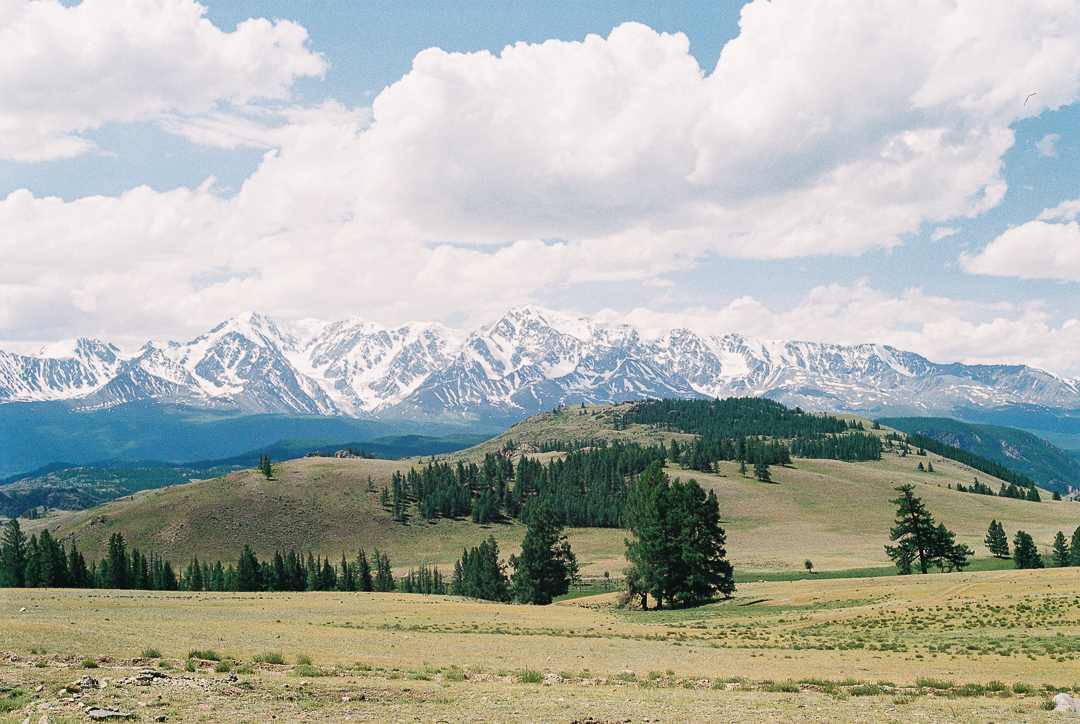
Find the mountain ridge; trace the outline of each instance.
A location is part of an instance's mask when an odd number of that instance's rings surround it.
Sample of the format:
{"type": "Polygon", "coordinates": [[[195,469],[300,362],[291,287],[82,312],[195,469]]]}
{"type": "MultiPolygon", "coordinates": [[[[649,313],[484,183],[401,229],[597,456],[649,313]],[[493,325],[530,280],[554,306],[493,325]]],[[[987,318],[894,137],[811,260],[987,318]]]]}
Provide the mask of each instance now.
{"type": "Polygon", "coordinates": [[[627,324],[603,324],[588,317],[523,306],[475,329],[456,330],[430,321],[387,327],[354,316],[334,323],[309,319],[280,324],[253,311],[227,320],[190,342],[152,341],[130,354],[97,340],[54,343],[35,356],[0,352],[0,403],[62,401],[79,408],[104,408],[144,399],[233,408],[248,413],[281,413],[374,418],[512,422],[563,404],[613,402],[649,398],[763,396],[811,410],[881,416],[970,416],[1022,406],[1053,418],[1080,410],[1080,382],[1024,365],[936,364],[914,353],[879,344],[842,345],[795,341],[762,340],[738,334],[704,335],[682,327],[649,338],[627,324]]]}

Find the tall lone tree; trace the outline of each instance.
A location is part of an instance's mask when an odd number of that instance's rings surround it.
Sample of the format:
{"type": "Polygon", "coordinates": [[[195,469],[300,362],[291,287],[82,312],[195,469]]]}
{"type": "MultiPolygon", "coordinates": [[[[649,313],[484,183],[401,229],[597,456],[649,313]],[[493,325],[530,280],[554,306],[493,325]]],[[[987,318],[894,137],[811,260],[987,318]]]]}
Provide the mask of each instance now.
{"type": "MultiPolygon", "coordinates": [[[[671,481],[658,463],[653,462],[639,477],[626,506],[626,524],[636,540],[626,540],[626,556],[640,582],[635,593],[650,593],[661,608],[665,601],[671,606],[695,604],[712,599],[717,593],[727,597],[734,593],[733,569],[726,559],[726,534],[719,524],[719,506],[714,492],[705,493],[696,481],[671,481]]],[[[647,600],[642,594],[643,609],[647,600]]]]}
{"type": "Polygon", "coordinates": [[[1062,531],[1058,531],[1055,537],[1053,545],[1053,557],[1055,566],[1060,567],[1066,567],[1070,565],[1071,553],[1069,544],[1062,531]]]}
{"type": "Polygon", "coordinates": [[[985,545],[994,557],[1005,559],[1010,557],[1010,552],[1009,543],[1002,524],[994,520],[991,521],[987,534],[984,541],[985,545]]]}
{"type": "Polygon", "coordinates": [[[914,484],[903,484],[894,489],[901,495],[890,502],[897,504],[896,523],[891,530],[890,539],[898,545],[885,547],[886,552],[896,565],[901,575],[908,575],[917,570],[925,575],[931,566],[936,565],[943,569],[947,566],[950,570],[964,568],[971,553],[967,546],[954,544],[954,534],[942,525],[936,525],[925,505],[914,493],[914,484]]]}
{"type": "Polygon", "coordinates": [[[1044,567],[1043,562],[1036,546],[1031,536],[1024,531],[1018,530],[1013,540],[1014,552],[1013,557],[1016,569],[1039,569],[1044,567]]]}
{"type": "Polygon", "coordinates": [[[578,571],[576,559],[557,519],[547,503],[543,502],[531,514],[520,557],[511,556],[509,563],[515,571],[512,577],[514,599],[522,603],[545,605],[550,604],[554,597],[567,592],[578,571]]]}

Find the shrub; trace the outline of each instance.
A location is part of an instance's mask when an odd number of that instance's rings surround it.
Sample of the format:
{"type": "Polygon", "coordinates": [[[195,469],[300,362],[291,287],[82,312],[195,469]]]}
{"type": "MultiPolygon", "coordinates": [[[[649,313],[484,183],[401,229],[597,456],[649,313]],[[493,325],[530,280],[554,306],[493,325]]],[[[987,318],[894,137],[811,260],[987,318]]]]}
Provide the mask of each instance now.
{"type": "Polygon", "coordinates": [[[188,654],[188,659],[196,659],[212,661],[221,661],[222,659],[221,655],[214,651],[209,649],[207,650],[191,650],[188,654]]]}
{"type": "Polygon", "coordinates": [[[798,683],[792,680],[787,680],[782,682],[767,681],[763,682],[763,691],[771,693],[799,693],[799,688],[798,683]]]}
{"type": "Polygon", "coordinates": [[[1041,709],[1047,711],[1051,711],[1055,710],[1056,706],[1055,701],[1051,698],[1046,698],[1041,702],[1040,707],[1041,709]]]}
{"type": "Polygon", "coordinates": [[[281,652],[263,652],[254,656],[252,660],[256,663],[264,663],[281,665],[285,663],[284,657],[281,652]]]}
{"type": "Polygon", "coordinates": [[[451,668],[442,675],[445,681],[459,682],[464,681],[466,678],[465,671],[456,666],[451,666],[451,668]]]}
{"type": "Polygon", "coordinates": [[[538,684],[543,682],[543,675],[540,671],[527,668],[519,675],[522,683],[538,684]]]}
{"type": "Polygon", "coordinates": [[[158,649],[150,647],[145,649],[141,652],[140,656],[144,658],[161,658],[162,654],[158,649]]]}
{"type": "Polygon", "coordinates": [[[81,668],[91,669],[95,669],[99,667],[99,666],[95,659],[90,656],[86,656],[80,663],[81,668]]]}
{"type": "Polygon", "coordinates": [[[308,655],[304,654],[298,654],[296,658],[297,665],[308,666],[312,665],[312,660],[308,655]]]}
{"type": "MultiPolygon", "coordinates": [[[[295,667],[292,673],[297,676],[312,677],[318,677],[325,676],[325,674],[322,670],[312,666],[309,664],[300,664],[295,667]]],[[[390,678],[401,678],[400,674],[390,675],[390,678]]]]}
{"type": "Polygon", "coordinates": [[[856,696],[877,696],[884,693],[884,689],[880,686],[876,684],[863,684],[853,687],[850,691],[851,695],[856,696]]]}
{"type": "Polygon", "coordinates": [[[188,659],[185,663],[184,667],[185,671],[190,672],[196,672],[196,667],[194,662],[192,659],[188,659]]]}
{"type": "Polygon", "coordinates": [[[217,673],[226,673],[230,671],[232,667],[230,663],[227,661],[222,660],[217,662],[213,670],[217,673]]]}
{"type": "Polygon", "coordinates": [[[999,681],[995,680],[988,683],[987,690],[991,692],[999,692],[1004,691],[1009,688],[1007,685],[999,681]]]}
{"type": "Polygon", "coordinates": [[[1035,687],[1030,684],[1017,682],[1012,687],[1013,693],[1018,694],[1027,694],[1031,693],[1035,691],[1035,687]]]}
{"type": "Polygon", "coordinates": [[[45,668],[49,665],[47,661],[43,659],[40,659],[35,662],[34,666],[38,668],[45,668]]]}
{"type": "Polygon", "coordinates": [[[233,671],[238,674],[253,674],[255,671],[255,667],[251,664],[245,664],[237,666],[233,671]]]}
{"type": "Polygon", "coordinates": [[[940,680],[919,676],[916,681],[916,687],[921,688],[943,690],[947,690],[952,688],[955,686],[955,682],[951,680],[940,680]]]}

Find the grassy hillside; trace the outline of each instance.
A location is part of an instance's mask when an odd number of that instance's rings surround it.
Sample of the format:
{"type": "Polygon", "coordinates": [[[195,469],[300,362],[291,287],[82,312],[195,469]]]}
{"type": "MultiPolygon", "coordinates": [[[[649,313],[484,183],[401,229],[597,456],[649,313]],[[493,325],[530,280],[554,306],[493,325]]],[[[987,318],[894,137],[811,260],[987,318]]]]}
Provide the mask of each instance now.
{"type": "MultiPolygon", "coordinates": [[[[91,557],[100,555],[111,532],[122,532],[129,544],[182,562],[197,554],[200,559],[236,559],[245,541],[252,544],[260,558],[278,549],[309,550],[339,560],[343,551],[352,559],[358,548],[386,550],[399,571],[422,564],[438,564],[448,570],[464,548],[494,534],[504,557],[518,550],[525,527],[516,523],[480,526],[461,520],[427,523],[414,517],[406,524],[395,523],[379,503],[379,492],[395,470],[407,470],[415,461],[307,458],[274,465],[274,479],[267,481],[249,469],[215,479],[141,493],[50,524],[61,538],[74,539],[91,557]]],[[[985,557],[983,539],[991,518],[1002,521],[1010,537],[1022,527],[1045,549],[1059,529],[1070,535],[1080,521],[1080,503],[1069,501],[1035,503],[956,492],[947,486],[971,482],[973,470],[937,456],[919,457],[887,453],[882,461],[862,463],[796,459],[794,468],[773,468],[775,484],[766,484],[739,475],[736,463],[724,463],[717,475],[670,469],[672,476],[693,477],[718,495],[728,539],[728,555],[739,571],[796,571],[808,557],[819,571],[890,565],[883,551],[895,513],[893,488],[900,483],[913,482],[936,519],[957,532],[957,539],[985,557]],[[917,462],[933,462],[934,473],[917,472],[917,462]]],[[[585,575],[619,574],[623,566],[624,531],[611,529],[568,530],[585,575]]],[[[547,420],[539,420],[545,432],[560,432],[547,420]]],[[[980,480],[997,487],[998,482],[980,474],[980,480]]],[[[518,434],[531,432],[527,425],[518,434]]]]}
{"type": "Polygon", "coordinates": [[[882,418],[880,423],[906,433],[919,433],[944,443],[976,454],[1009,467],[1013,471],[1026,475],[1043,487],[1064,493],[1080,485],[1080,464],[1073,455],[1030,433],[1012,428],[969,423],[947,418],[882,418]]]}

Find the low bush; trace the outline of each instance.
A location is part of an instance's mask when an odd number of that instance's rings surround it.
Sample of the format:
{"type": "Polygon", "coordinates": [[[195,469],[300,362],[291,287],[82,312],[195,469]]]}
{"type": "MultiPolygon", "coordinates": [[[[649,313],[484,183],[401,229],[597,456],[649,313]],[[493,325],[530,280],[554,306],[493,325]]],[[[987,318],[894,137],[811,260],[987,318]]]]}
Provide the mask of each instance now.
{"type": "Polygon", "coordinates": [[[264,663],[281,665],[286,663],[283,655],[281,652],[263,652],[254,656],[252,660],[256,663],[264,663]]]}
{"type": "Polygon", "coordinates": [[[144,658],[161,658],[162,654],[161,654],[160,650],[151,647],[143,650],[140,655],[144,658]]]}

